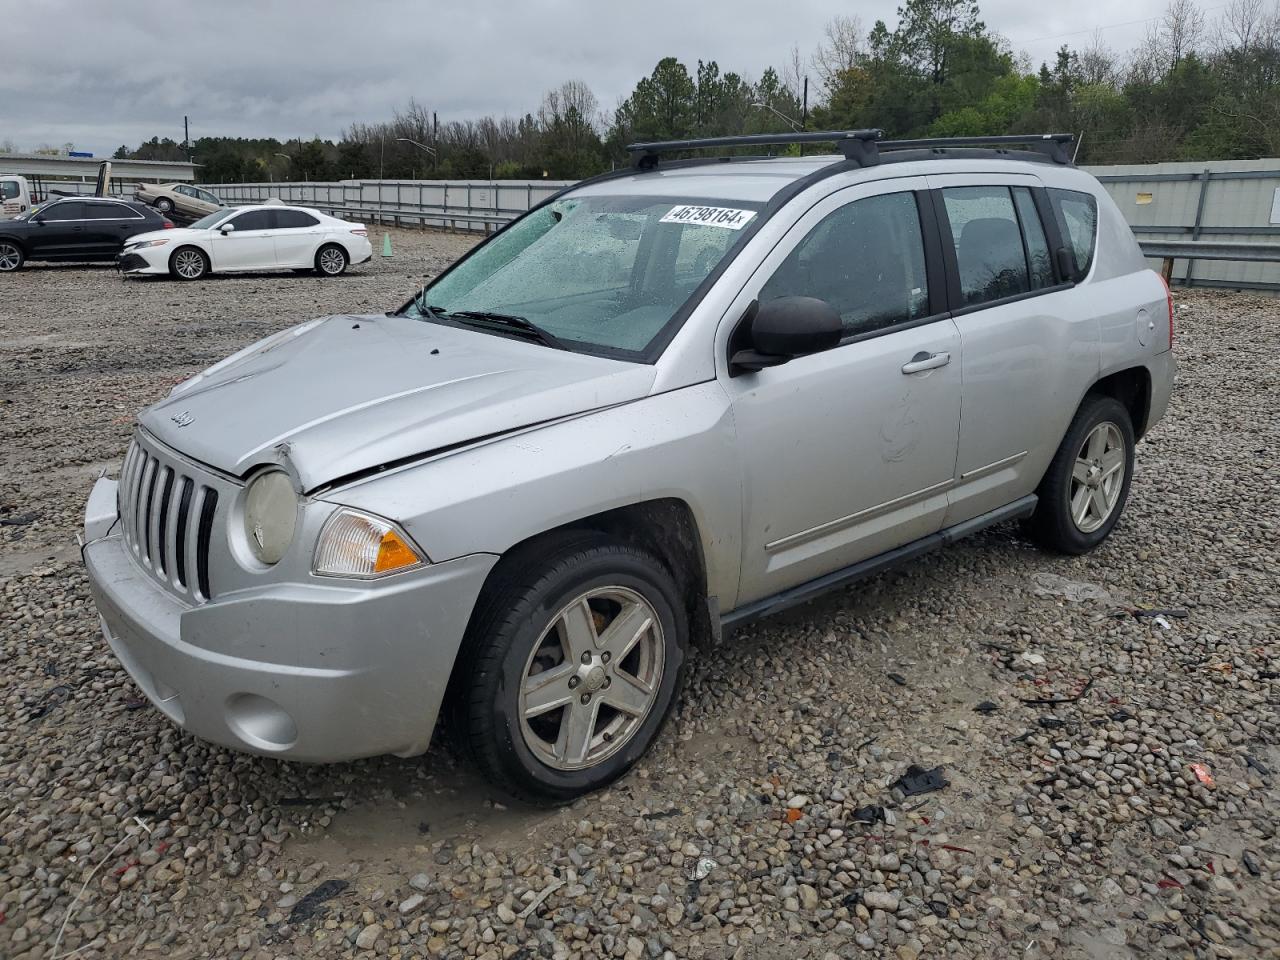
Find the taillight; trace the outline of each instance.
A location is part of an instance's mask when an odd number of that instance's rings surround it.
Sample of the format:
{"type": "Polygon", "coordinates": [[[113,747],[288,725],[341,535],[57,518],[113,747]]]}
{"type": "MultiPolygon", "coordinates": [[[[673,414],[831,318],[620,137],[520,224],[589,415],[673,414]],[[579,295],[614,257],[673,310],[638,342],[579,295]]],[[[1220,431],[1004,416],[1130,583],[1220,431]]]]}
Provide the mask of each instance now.
{"type": "Polygon", "coordinates": [[[1171,289],[1169,284],[1162,273],[1160,276],[1166,291],[1166,298],[1168,314],[1168,348],[1172,349],[1174,342],[1174,307],[1171,289]]]}
{"type": "Polygon", "coordinates": [[[163,221],[162,229],[172,229],[175,225],[167,219],[163,221]]]}

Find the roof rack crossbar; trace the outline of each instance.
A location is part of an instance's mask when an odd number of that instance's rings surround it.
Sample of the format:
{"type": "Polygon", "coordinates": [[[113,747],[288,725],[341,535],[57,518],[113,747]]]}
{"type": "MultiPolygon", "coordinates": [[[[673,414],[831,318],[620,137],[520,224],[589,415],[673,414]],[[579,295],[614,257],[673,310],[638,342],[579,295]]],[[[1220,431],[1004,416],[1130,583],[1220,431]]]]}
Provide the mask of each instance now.
{"type": "Polygon", "coordinates": [[[1057,134],[975,136],[943,138],[928,138],[881,141],[878,146],[882,150],[901,150],[918,148],[937,149],[976,147],[1026,147],[1037,153],[1045,154],[1056,163],[1071,164],[1071,158],[1066,149],[1067,145],[1075,141],[1074,134],[1068,133],[1057,134]]]}
{"type": "MultiPolygon", "coordinates": [[[[727,136],[630,144],[625,148],[632,156],[633,167],[643,170],[653,169],[662,153],[709,149],[789,145],[811,143],[834,143],[847,158],[860,160],[870,156],[870,163],[874,163],[876,141],[883,136],[883,131],[878,129],[727,136]]],[[[859,165],[870,165],[862,161],[859,165]]]]}
{"type": "Polygon", "coordinates": [[[1066,148],[1075,140],[1071,133],[1028,135],[1007,135],[891,140],[882,140],[883,131],[878,129],[727,136],[630,144],[625,148],[632,156],[632,165],[641,171],[655,168],[662,153],[724,148],[776,146],[811,143],[834,143],[844,158],[862,167],[877,165],[881,152],[924,148],[935,150],[974,147],[1024,147],[1045,156],[1055,163],[1067,165],[1073,161],[1066,148]]]}

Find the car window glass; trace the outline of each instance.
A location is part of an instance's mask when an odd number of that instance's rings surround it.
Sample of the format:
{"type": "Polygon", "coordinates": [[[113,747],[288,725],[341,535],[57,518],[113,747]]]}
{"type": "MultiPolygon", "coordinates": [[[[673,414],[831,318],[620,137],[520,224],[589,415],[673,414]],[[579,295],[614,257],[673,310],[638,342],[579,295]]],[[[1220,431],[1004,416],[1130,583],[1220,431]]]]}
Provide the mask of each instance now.
{"type": "Polygon", "coordinates": [[[784,296],[812,296],[826,301],[840,313],[846,335],[865,333],[928,315],[928,293],[923,242],[915,194],[904,192],[862,199],[843,206],[825,217],[791,252],[760,291],[760,302],[784,296]]]}
{"type": "Polygon", "coordinates": [[[269,210],[253,210],[240,215],[230,221],[237,231],[271,229],[274,223],[274,212],[269,210]]]}
{"type": "Polygon", "coordinates": [[[1022,227],[1030,269],[1031,286],[1034,290],[1051,286],[1055,283],[1050,252],[1043,225],[1029,189],[1024,187],[1015,187],[1012,191],[1022,227]]]}
{"type": "Polygon", "coordinates": [[[277,228],[304,228],[318,225],[316,218],[304,212],[295,210],[276,210],[275,216],[277,228]]]}
{"type": "Polygon", "coordinates": [[[946,188],[942,191],[956,256],[963,302],[968,305],[979,304],[1027,292],[1030,288],[1027,265],[1020,228],[1009,189],[1003,186],[946,188]]]}
{"type": "Polygon", "coordinates": [[[15,181],[4,181],[0,183],[0,198],[7,199],[16,199],[19,195],[19,184],[15,181]]]}
{"type": "Polygon", "coordinates": [[[1097,221],[1097,201],[1092,195],[1082,192],[1060,189],[1049,189],[1051,205],[1057,218],[1060,231],[1072,250],[1079,275],[1084,276],[1091,267],[1096,243],[1097,221]]]}
{"type": "Polygon", "coordinates": [[[84,218],[83,210],[84,204],[77,201],[61,201],[46,207],[41,213],[42,219],[46,221],[57,221],[78,220],[84,218]]]}
{"type": "Polygon", "coordinates": [[[221,204],[217,197],[212,194],[205,191],[196,191],[200,199],[211,204],[221,204]]]}
{"type": "Polygon", "coordinates": [[[112,203],[86,203],[83,215],[85,219],[94,220],[136,218],[136,214],[128,208],[120,204],[112,203]]]}
{"type": "Polygon", "coordinates": [[[179,185],[173,188],[175,192],[185,196],[194,196],[193,191],[189,188],[183,185],[179,185]]]}

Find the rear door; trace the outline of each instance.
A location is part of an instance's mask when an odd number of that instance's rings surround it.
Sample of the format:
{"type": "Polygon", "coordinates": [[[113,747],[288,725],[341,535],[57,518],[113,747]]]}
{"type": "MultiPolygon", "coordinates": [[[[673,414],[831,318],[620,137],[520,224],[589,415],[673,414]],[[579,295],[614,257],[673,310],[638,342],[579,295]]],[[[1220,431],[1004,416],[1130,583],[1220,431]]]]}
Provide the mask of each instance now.
{"type": "Polygon", "coordinates": [[[224,234],[221,229],[213,230],[211,242],[213,266],[214,271],[268,270],[276,268],[274,240],[275,211],[268,209],[256,209],[240,214],[227,221],[234,229],[224,234]]]}
{"type": "Polygon", "coordinates": [[[276,224],[274,243],[277,264],[282,267],[298,268],[314,266],[314,256],[321,230],[320,222],[316,217],[304,211],[289,209],[280,209],[275,211],[276,224]]]}
{"type": "Polygon", "coordinates": [[[30,235],[31,259],[58,259],[87,256],[90,241],[85,229],[84,202],[77,200],[60,200],[48,205],[37,214],[30,235]]]}
{"type": "Polygon", "coordinates": [[[150,224],[141,214],[124,204],[110,201],[98,202],[86,202],[84,206],[86,243],[86,253],[106,259],[113,258],[122,248],[127,238],[150,228],[150,224]]]}
{"type": "Polygon", "coordinates": [[[948,269],[948,297],[962,342],[963,403],[955,481],[945,524],[954,524],[997,508],[1033,492],[1053,456],[1080,397],[1081,384],[1092,382],[1098,367],[1098,325],[1088,312],[1070,311],[1062,294],[1072,286],[1060,273],[1054,250],[1059,244],[1041,181],[1032,175],[953,175],[929,176],[948,269]]]}

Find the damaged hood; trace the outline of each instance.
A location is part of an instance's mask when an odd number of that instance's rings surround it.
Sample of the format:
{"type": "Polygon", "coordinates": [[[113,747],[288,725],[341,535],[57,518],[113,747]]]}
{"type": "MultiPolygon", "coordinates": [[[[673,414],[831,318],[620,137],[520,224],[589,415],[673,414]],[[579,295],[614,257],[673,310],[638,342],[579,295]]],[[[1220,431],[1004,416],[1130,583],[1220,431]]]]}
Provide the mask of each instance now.
{"type": "Polygon", "coordinates": [[[286,330],[239,353],[180,385],[170,397],[143,411],[139,421],[148,432],[184,455],[239,477],[262,463],[288,463],[305,491],[370,468],[515,429],[640,398],[648,394],[656,374],[652,366],[568,352],[517,339],[403,317],[379,315],[328,317],[286,330]]]}

